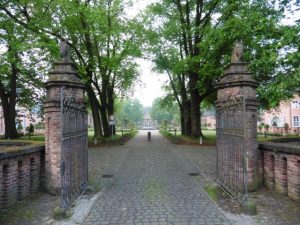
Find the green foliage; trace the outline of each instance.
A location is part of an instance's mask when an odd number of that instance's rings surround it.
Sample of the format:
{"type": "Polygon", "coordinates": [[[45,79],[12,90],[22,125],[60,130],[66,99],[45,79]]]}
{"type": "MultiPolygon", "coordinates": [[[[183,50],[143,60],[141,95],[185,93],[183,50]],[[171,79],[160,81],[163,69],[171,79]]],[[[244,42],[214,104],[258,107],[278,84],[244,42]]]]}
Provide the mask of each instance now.
{"type": "Polygon", "coordinates": [[[212,200],[216,202],[217,201],[217,197],[218,187],[216,186],[208,185],[204,187],[204,189],[212,200]]]}
{"type": "Polygon", "coordinates": [[[230,63],[230,56],[235,40],[242,40],[245,47],[243,60],[251,63],[249,67],[254,74],[255,79],[259,82],[258,95],[263,108],[277,107],[280,101],[291,97],[299,85],[300,79],[300,59],[299,54],[300,44],[299,37],[300,27],[296,24],[286,25],[280,22],[284,17],[284,11],[288,12],[292,3],[287,1],[271,2],[266,0],[258,1],[208,1],[203,3],[203,15],[207,15],[198,26],[196,22],[197,2],[188,0],[189,6],[180,1],[173,1],[165,0],[151,5],[147,10],[143,19],[147,32],[145,32],[149,45],[147,49],[153,57],[156,67],[159,72],[163,71],[168,73],[171,85],[175,96],[179,93],[180,88],[184,87],[183,79],[187,77],[189,73],[194,72],[199,74],[197,86],[200,95],[204,96],[206,101],[213,103],[216,98],[214,91],[217,84],[224,71],[224,67],[230,63]],[[178,4],[180,4],[184,12],[180,15],[178,4]],[[183,26],[181,20],[185,20],[183,26]]]}
{"type": "Polygon", "coordinates": [[[170,122],[173,120],[176,113],[178,114],[178,110],[179,111],[176,106],[171,101],[171,103],[166,101],[166,99],[158,98],[157,98],[153,101],[152,106],[150,111],[150,115],[153,120],[157,120],[161,125],[164,121],[170,122]]]}
{"type": "Polygon", "coordinates": [[[60,207],[55,207],[53,211],[53,217],[55,220],[59,220],[66,219],[67,217],[67,213],[60,207]]]}
{"type": "Polygon", "coordinates": [[[131,100],[127,99],[129,100],[117,100],[115,104],[115,114],[118,126],[125,127],[125,128],[129,126],[133,123],[137,124],[143,120],[143,107],[141,103],[137,99],[131,100]]]}
{"type": "Polygon", "coordinates": [[[51,61],[51,57],[48,53],[49,49],[48,47],[40,48],[41,43],[39,38],[30,31],[21,26],[1,11],[0,14],[0,32],[1,30],[0,41],[2,50],[0,54],[0,82],[3,86],[4,90],[8,93],[9,89],[14,81],[12,74],[13,67],[16,66],[18,73],[16,80],[17,98],[17,104],[29,108],[42,103],[43,91],[43,81],[45,81],[45,77],[44,75],[49,68],[49,61],[51,61]]]}
{"type": "Polygon", "coordinates": [[[266,131],[268,131],[270,127],[270,125],[268,124],[264,124],[264,127],[266,131]]]}
{"type": "Polygon", "coordinates": [[[35,129],[44,129],[45,128],[45,124],[42,122],[40,122],[34,125],[35,129]]]}
{"type": "Polygon", "coordinates": [[[29,131],[29,133],[33,134],[34,132],[34,125],[31,123],[30,123],[28,131],[29,131]]]}
{"type": "MultiPolygon", "coordinates": [[[[101,116],[102,121],[108,122],[105,114],[113,113],[107,108],[112,106],[114,99],[118,96],[123,97],[129,94],[139,74],[137,68],[137,64],[133,59],[141,56],[140,48],[141,44],[139,26],[135,19],[126,17],[124,10],[130,1],[125,0],[119,1],[74,1],[64,0],[58,1],[46,0],[38,1],[34,0],[22,1],[12,0],[1,4],[1,12],[15,25],[21,28],[26,34],[30,34],[35,40],[30,43],[35,51],[27,56],[31,57],[37,55],[37,53],[42,52],[41,56],[46,56],[52,59],[58,60],[58,44],[61,40],[65,40],[71,48],[72,60],[75,64],[78,70],[78,75],[81,79],[89,88],[90,93],[89,97],[91,101],[92,107],[97,107],[98,111],[103,110],[101,116]],[[99,97],[91,100],[95,96],[99,97]]],[[[36,65],[37,60],[29,61],[36,65]]],[[[39,74],[46,74],[41,69],[39,74]]],[[[51,66],[53,61],[49,60],[51,66]]],[[[107,128],[103,131],[107,133],[107,128]]],[[[14,31],[10,33],[15,35],[14,31]]]]}
{"type": "Polygon", "coordinates": [[[252,201],[248,201],[243,207],[243,212],[248,215],[256,215],[257,213],[257,206],[256,202],[252,201]]]}
{"type": "MultiPolygon", "coordinates": [[[[45,141],[45,136],[43,135],[33,135],[35,136],[31,136],[30,139],[32,141],[34,141],[44,143],[45,141]]],[[[21,140],[26,140],[26,138],[24,135],[22,138],[21,136],[21,140]]]]}
{"type": "Polygon", "coordinates": [[[19,131],[23,130],[23,127],[21,123],[19,121],[17,128],[18,132],[19,131]]]}

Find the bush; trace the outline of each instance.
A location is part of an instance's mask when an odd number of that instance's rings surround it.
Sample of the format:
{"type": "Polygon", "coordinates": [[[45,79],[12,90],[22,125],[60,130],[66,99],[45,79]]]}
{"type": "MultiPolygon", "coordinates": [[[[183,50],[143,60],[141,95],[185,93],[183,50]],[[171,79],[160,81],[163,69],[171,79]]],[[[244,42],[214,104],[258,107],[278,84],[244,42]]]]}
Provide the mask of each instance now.
{"type": "Polygon", "coordinates": [[[256,202],[252,201],[248,201],[244,206],[243,208],[243,212],[248,215],[256,215],[257,213],[257,206],[256,202]]]}
{"type": "Polygon", "coordinates": [[[33,135],[34,131],[34,126],[31,122],[29,128],[29,133],[32,133],[33,135]]]}
{"type": "Polygon", "coordinates": [[[19,131],[23,130],[23,127],[21,123],[19,121],[17,129],[19,131]]]}
{"type": "Polygon", "coordinates": [[[266,131],[268,131],[270,126],[267,124],[265,124],[264,127],[266,131]]]}
{"type": "Polygon", "coordinates": [[[35,129],[44,129],[45,128],[45,124],[41,122],[38,123],[34,125],[35,129]]]}
{"type": "Polygon", "coordinates": [[[67,218],[67,215],[65,211],[60,207],[56,207],[55,209],[54,207],[53,214],[53,218],[56,220],[61,220],[67,218]]]}
{"type": "Polygon", "coordinates": [[[288,133],[289,129],[289,125],[290,124],[286,123],[284,125],[285,132],[288,133]]]}

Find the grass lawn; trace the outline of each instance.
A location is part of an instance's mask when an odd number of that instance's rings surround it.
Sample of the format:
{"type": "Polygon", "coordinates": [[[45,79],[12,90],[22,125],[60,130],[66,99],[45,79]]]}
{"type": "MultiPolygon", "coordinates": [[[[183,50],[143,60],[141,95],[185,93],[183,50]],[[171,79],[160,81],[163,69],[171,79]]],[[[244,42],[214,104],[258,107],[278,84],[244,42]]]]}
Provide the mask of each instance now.
{"type": "Polygon", "coordinates": [[[300,136],[295,135],[281,136],[273,136],[267,135],[267,137],[266,139],[264,135],[258,135],[257,140],[260,142],[266,142],[271,141],[275,139],[288,138],[286,139],[291,138],[300,138],[300,136]]]}
{"type": "Polygon", "coordinates": [[[0,139],[0,142],[12,142],[10,141],[17,142],[22,142],[36,144],[43,144],[45,141],[45,136],[43,135],[35,135],[30,137],[30,141],[28,137],[29,136],[21,136],[20,138],[16,139],[0,139]]]}
{"type": "MultiPolygon", "coordinates": [[[[172,131],[168,131],[170,132],[163,132],[162,134],[166,137],[170,139],[175,143],[184,144],[199,144],[200,141],[199,138],[197,138],[187,137],[182,135],[178,135],[179,131],[178,133],[177,131],[177,136],[174,135],[176,134],[172,131]]],[[[216,143],[216,131],[214,130],[202,130],[204,136],[203,143],[205,145],[215,145],[216,143]]],[[[266,142],[271,141],[275,139],[284,138],[298,138],[300,137],[296,135],[280,136],[267,135],[266,139],[264,136],[265,135],[258,135],[257,140],[260,142],[266,142]]]]}
{"type": "MultiPolygon", "coordinates": [[[[11,141],[22,142],[26,142],[34,144],[41,144],[45,142],[45,136],[43,135],[35,135],[31,136],[29,141],[28,135],[24,136],[23,136],[18,139],[9,139],[11,140],[0,139],[0,142],[11,141]]],[[[200,142],[199,138],[193,138],[180,135],[180,131],[177,131],[177,134],[175,138],[175,132],[171,131],[169,131],[167,136],[172,139],[176,139],[181,141],[185,143],[190,143],[195,144],[200,142]]],[[[203,144],[215,145],[216,141],[216,131],[214,130],[204,130],[202,131],[204,135],[203,144]]],[[[260,142],[266,142],[274,140],[272,139],[285,138],[298,138],[300,137],[296,135],[282,136],[272,136],[268,135],[266,139],[263,135],[258,135],[257,140],[260,142]]],[[[94,130],[88,130],[88,137],[89,143],[94,143],[94,130]]],[[[117,132],[113,137],[113,142],[118,142],[122,138],[122,134],[121,132],[117,132]]],[[[112,141],[111,137],[104,138],[106,137],[100,137],[102,138],[98,138],[98,142],[106,143],[112,141]]],[[[131,136],[131,132],[125,132],[124,130],[123,135],[126,136],[128,135],[131,136]]]]}

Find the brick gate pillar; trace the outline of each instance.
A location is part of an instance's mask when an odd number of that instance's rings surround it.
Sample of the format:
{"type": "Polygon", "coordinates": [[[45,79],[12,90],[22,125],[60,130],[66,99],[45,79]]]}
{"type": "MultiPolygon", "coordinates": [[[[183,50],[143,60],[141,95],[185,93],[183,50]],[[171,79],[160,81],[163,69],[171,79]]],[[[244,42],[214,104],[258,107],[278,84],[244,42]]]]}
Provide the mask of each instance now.
{"type": "MultiPolygon", "coordinates": [[[[252,74],[248,71],[248,63],[241,61],[242,50],[239,48],[242,48],[238,42],[233,50],[231,62],[225,69],[224,77],[222,77],[218,87],[218,99],[216,103],[216,108],[224,106],[229,100],[243,97],[245,100],[245,116],[232,115],[236,124],[244,124],[244,142],[248,157],[248,167],[247,172],[248,186],[248,190],[255,190],[261,181],[261,177],[259,174],[259,153],[257,139],[257,113],[259,102],[256,95],[256,88],[259,84],[252,78],[252,74]]],[[[228,143],[219,143],[220,146],[226,144],[230,146],[227,151],[229,155],[235,147],[230,139],[224,141],[228,143]]],[[[234,168],[233,164],[230,169],[232,174],[236,174],[240,168],[234,168]]],[[[230,159],[233,163],[239,156],[231,154],[230,159]]],[[[218,147],[218,139],[217,141],[217,149],[218,147]]]]}
{"type": "Polygon", "coordinates": [[[63,58],[62,61],[54,64],[54,70],[49,73],[49,80],[45,83],[46,91],[46,99],[44,103],[45,127],[45,187],[47,191],[53,194],[59,194],[61,189],[61,177],[60,173],[61,153],[62,140],[61,139],[61,105],[62,89],[64,97],[69,98],[75,98],[75,103],[84,104],[84,93],[85,85],[82,84],[76,73],[76,69],[70,58],[69,52],[65,43],[61,48],[63,58]]]}

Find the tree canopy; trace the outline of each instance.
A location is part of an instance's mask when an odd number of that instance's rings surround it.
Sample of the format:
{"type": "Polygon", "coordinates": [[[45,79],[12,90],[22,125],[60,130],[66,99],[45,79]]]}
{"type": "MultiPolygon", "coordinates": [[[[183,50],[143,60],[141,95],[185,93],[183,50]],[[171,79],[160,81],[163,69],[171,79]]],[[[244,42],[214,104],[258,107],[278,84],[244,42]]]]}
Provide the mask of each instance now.
{"type": "Polygon", "coordinates": [[[255,79],[259,82],[258,95],[263,107],[268,108],[276,106],[281,100],[291,97],[295,89],[295,78],[299,76],[299,23],[286,25],[281,22],[284,17],[284,13],[296,2],[282,1],[269,1],[265,0],[253,1],[248,0],[238,1],[223,1],[217,0],[203,1],[187,0],[183,1],[177,0],[164,0],[149,6],[143,18],[144,27],[148,42],[146,48],[158,71],[168,73],[170,90],[178,104],[181,112],[183,132],[185,135],[200,136],[200,106],[203,101],[207,101],[213,103],[215,99],[216,87],[223,73],[224,67],[230,63],[230,55],[234,42],[238,40],[242,41],[245,47],[244,61],[250,62],[250,69],[254,74],[255,79]]]}
{"type": "Polygon", "coordinates": [[[176,105],[168,103],[168,104],[161,98],[157,98],[153,101],[152,106],[150,111],[150,115],[152,119],[158,121],[159,124],[161,124],[165,121],[171,122],[172,121],[175,119],[175,115],[177,114],[178,110],[176,106],[176,105]]]}
{"type": "MultiPolygon", "coordinates": [[[[101,135],[109,136],[108,115],[113,114],[114,99],[119,95],[123,95],[131,87],[138,76],[137,65],[133,59],[141,55],[139,40],[139,27],[135,20],[128,18],[124,12],[127,5],[131,2],[123,0],[114,1],[110,0],[88,1],[73,1],[63,0],[59,1],[45,0],[39,0],[17,1],[1,1],[0,9],[2,13],[6,15],[13,24],[23,28],[24,32],[29,32],[35,35],[36,38],[40,40],[38,48],[42,49],[46,46],[51,46],[52,51],[57,50],[60,40],[64,40],[72,49],[72,60],[78,68],[79,75],[82,80],[88,87],[88,96],[93,115],[95,126],[95,136],[101,135]]],[[[51,49],[48,53],[52,54],[51,49]]]]}
{"type": "Polygon", "coordinates": [[[129,100],[120,100],[116,101],[116,110],[117,126],[125,126],[125,127],[133,123],[137,124],[141,122],[143,119],[143,115],[144,115],[143,111],[143,107],[139,100],[135,99],[131,100],[127,99],[129,100]]]}
{"type": "MultiPolygon", "coordinates": [[[[212,104],[216,98],[216,88],[225,68],[230,63],[230,55],[234,42],[238,40],[242,41],[245,47],[244,61],[250,62],[250,69],[259,83],[258,96],[264,108],[276,107],[279,102],[292,96],[300,82],[300,44],[299,37],[300,31],[299,20],[292,24],[283,23],[283,18],[299,5],[298,1],[243,0],[239,1],[211,0],[162,0],[149,6],[143,13],[134,18],[127,16],[126,8],[131,4],[131,0],[113,0],[75,1],[63,0],[58,1],[48,0],[0,0],[0,45],[4,47],[0,55],[0,95],[2,107],[6,109],[5,116],[8,129],[13,131],[8,136],[16,136],[15,113],[16,103],[33,107],[37,99],[42,99],[43,91],[42,84],[53,62],[58,60],[58,45],[62,39],[72,48],[72,60],[78,69],[78,75],[87,86],[89,105],[94,118],[95,136],[110,136],[108,116],[115,113],[115,102],[118,97],[126,97],[139,77],[138,65],[134,59],[139,57],[150,58],[155,64],[155,71],[168,74],[169,80],[166,86],[168,102],[177,102],[180,113],[181,126],[184,135],[201,136],[200,112],[201,106],[212,104]],[[18,95],[16,90],[21,90],[18,95]]],[[[130,108],[134,103],[139,108],[138,103],[134,101],[124,105],[132,122],[137,122],[139,117],[130,108]]],[[[157,108],[157,113],[162,109],[157,108]]],[[[153,107],[157,107],[156,101],[153,107]]]]}

